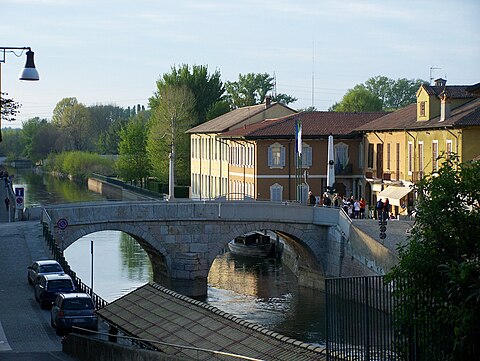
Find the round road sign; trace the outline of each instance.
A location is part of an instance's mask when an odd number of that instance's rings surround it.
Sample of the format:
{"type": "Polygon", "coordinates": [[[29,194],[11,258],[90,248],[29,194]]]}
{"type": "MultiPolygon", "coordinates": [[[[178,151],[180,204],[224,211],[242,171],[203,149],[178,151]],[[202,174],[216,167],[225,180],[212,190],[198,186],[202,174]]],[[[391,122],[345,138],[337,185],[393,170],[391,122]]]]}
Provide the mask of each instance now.
{"type": "Polygon", "coordinates": [[[66,219],[62,218],[57,221],[57,225],[60,230],[64,230],[66,229],[68,225],[68,221],[66,219]]]}
{"type": "Polygon", "coordinates": [[[23,204],[23,197],[19,196],[17,196],[16,199],[16,204],[19,205],[23,204]]]}

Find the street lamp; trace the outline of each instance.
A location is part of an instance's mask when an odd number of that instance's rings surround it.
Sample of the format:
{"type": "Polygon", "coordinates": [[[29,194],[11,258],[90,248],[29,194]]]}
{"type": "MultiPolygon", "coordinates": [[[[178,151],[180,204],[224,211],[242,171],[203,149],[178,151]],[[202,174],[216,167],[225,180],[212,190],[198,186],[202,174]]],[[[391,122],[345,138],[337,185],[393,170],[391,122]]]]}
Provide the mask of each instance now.
{"type": "Polygon", "coordinates": [[[24,68],[20,74],[19,79],[29,81],[39,81],[39,73],[35,67],[34,60],[34,53],[30,47],[0,47],[0,101],[0,143],[1,141],[1,109],[2,105],[1,96],[1,67],[2,63],[5,63],[6,53],[12,53],[19,58],[24,52],[26,49],[26,57],[27,55],[26,63],[24,68]],[[14,50],[20,50],[21,52],[18,56],[14,50]]]}

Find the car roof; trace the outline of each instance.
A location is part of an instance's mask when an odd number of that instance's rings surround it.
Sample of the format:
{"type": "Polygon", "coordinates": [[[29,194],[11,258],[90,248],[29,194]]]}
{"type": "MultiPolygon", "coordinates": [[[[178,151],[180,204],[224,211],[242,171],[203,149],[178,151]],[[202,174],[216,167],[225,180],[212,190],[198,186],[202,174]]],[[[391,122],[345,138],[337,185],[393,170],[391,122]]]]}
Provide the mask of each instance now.
{"type": "Polygon", "coordinates": [[[89,294],[85,293],[61,293],[60,295],[66,299],[75,298],[87,298],[91,299],[91,297],[89,294]]]}
{"type": "Polygon", "coordinates": [[[47,274],[40,276],[43,277],[47,280],[54,280],[63,279],[67,279],[71,280],[71,277],[69,275],[65,274],[47,274]]]}
{"type": "Polygon", "coordinates": [[[60,264],[55,260],[37,260],[36,263],[40,265],[53,264],[60,264]]]}

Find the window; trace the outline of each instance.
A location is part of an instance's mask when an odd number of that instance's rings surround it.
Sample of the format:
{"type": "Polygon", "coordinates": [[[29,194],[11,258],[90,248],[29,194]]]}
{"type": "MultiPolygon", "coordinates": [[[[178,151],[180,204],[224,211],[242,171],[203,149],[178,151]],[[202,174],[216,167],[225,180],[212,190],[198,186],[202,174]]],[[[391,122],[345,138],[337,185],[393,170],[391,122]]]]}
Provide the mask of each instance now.
{"type": "Polygon", "coordinates": [[[400,168],[400,164],[401,160],[400,159],[400,143],[396,143],[396,179],[399,180],[401,179],[400,168]]]}
{"type": "Polygon", "coordinates": [[[363,141],[359,143],[358,156],[358,165],[360,169],[363,169],[364,167],[364,145],[363,141]]]}
{"type": "Polygon", "coordinates": [[[438,141],[436,140],[435,139],[432,143],[432,171],[435,172],[438,170],[438,141]]]}
{"type": "Polygon", "coordinates": [[[424,145],[422,141],[419,141],[418,148],[419,166],[419,178],[420,180],[423,176],[424,164],[424,145]]]}
{"type": "Polygon", "coordinates": [[[373,168],[374,150],[374,144],[368,144],[368,152],[367,167],[369,168],[373,168]]]}
{"type": "Polygon", "coordinates": [[[387,145],[387,163],[386,167],[389,171],[390,169],[391,153],[391,145],[389,142],[387,145]]]}
{"type": "Polygon", "coordinates": [[[346,167],[347,166],[349,162],[348,151],[348,145],[347,145],[343,143],[338,143],[340,144],[335,145],[334,150],[335,148],[335,164],[339,164],[342,168],[342,169],[346,167]]]}
{"type": "Polygon", "coordinates": [[[446,155],[447,159],[449,159],[451,155],[452,151],[452,140],[447,140],[446,143],[446,155]]]}
{"type": "Polygon", "coordinates": [[[408,174],[411,175],[412,175],[413,169],[413,144],[412,142],[408,142],[408,174]]]}
{"type": "Polygon", "coordinates": [[[281,202],[283,198],[282,197],[283,191],[283,187],[277,183],[276,183],[271,186],[270,187],[270,200],[273,201],[281,202]]]}
{"type": "MultiPolygon", "coordinates": [[[[312,166],[312,147],[309,145],[305,143],[302,143],[302,168],[308,168],[312,166]]],[[[295,164],[297,163],[298,157],[295,157],[295,164]]]]}
{"type": "Polygon", "coordinates": [[[268,166],[271,168],[281,168],[285,166],[285,147],[279,143],[275,143],[268,147],[268,166]]]}
{"type": "Polygon", "coordinates": [[[427,102],[424,101],[420,102],[420,115],[421,117],[425,117],[426,115],[426,103],[427,102]]]}

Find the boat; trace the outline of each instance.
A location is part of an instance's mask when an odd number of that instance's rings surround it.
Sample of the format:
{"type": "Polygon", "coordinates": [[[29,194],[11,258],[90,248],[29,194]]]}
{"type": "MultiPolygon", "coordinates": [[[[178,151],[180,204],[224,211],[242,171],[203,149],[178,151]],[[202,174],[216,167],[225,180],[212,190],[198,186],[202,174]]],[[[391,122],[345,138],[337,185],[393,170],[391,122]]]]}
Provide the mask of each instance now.
{"type": "Polygon", "coordinates": [[[278,241],[272,240],[270,236],[266,234],[255,231],[235,238],[228,243],[228,247],[231,253],[242,256],[249,257],[263,258],[272,257],[279,257],[283,248],[283,244],[278,241]]]}

